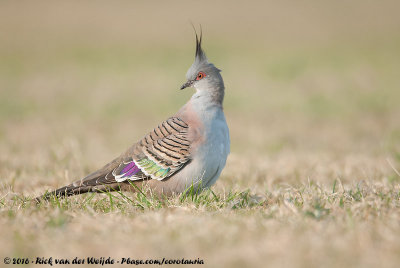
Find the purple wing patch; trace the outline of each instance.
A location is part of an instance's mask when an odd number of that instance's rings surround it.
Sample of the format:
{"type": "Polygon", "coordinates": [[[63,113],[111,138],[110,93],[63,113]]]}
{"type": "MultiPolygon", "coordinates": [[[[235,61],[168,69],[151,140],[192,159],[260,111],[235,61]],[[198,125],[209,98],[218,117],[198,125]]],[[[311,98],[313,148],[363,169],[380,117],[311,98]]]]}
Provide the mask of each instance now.
{"type": "Polygon", "coordinates": [[[141,169],[136,165],[134,161],[128,161],[130,162],[125,162],[120,164],[116,169],[114,169],[112,173],[114,177],[117,182],[121,182],[131,178],[135,175],[141,171],[141,169]]]}
{"type": "Polygon", "coordinates": [[[129,163],[125,166],[121,172],[121,174],[125,173],[130,170],[136,166],[134,162],[131,162],[129,163]]]}
{"type": "Polygon", "coordinates": [[[122,178],[129,177],[138,173],[140,170],[133,161],[131,162],[125,166],[119,175],[123,175],[122,178]]]}

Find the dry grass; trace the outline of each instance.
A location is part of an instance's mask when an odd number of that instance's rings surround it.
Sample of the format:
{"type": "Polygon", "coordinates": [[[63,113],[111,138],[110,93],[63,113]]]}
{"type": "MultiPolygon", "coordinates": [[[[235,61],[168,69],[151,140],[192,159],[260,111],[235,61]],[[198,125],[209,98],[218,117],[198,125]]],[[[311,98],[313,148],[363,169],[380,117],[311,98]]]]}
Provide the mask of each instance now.
{"type": "Polygon", "coordinates": [[[353,1],[349,3],[322,3],[314,1],[268,3],[260,2],[231,4],[206,2],[202,4],[177,2],[155,5],[124,2],[17,3],[6,1],[0,3],[0,259],[7,257],[54,257],[65,258],[95,256],[145,258],[202,258],[208,267],[278,266],[293,267],[396,267],[400,261],[400,124],[400,83],[398,77],[400,66],[400,23],[397,2],[353,1]],[[178,196],[165,201],[139,194],[85,195],[65,200],[54,200],[37,208],[23,201],[48,189],[63,185],[96,169],[117,155],[160,121],[175,112],[191,95],[192,91],[178,92],[193,55],[192,31],[189,20],[202,23],[205,35],[204,45],[209,58],[222,69],[227,88],[225,109],[231,132],[232,152],[222,176],[212,190],[188,197],[178,196]]]}

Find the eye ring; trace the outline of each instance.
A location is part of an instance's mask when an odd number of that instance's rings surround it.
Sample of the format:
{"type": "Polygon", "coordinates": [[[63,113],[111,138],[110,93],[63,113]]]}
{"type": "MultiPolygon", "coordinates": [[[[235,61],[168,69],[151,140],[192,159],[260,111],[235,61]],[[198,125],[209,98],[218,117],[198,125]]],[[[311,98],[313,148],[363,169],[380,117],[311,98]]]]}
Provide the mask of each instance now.
{"type": "Polygon", "coordinates": [[[203,72],[199,72],[197,75],[196,80],[200,80],[204,78],[205,76],[206,78],[206,74],[203,72]]]}

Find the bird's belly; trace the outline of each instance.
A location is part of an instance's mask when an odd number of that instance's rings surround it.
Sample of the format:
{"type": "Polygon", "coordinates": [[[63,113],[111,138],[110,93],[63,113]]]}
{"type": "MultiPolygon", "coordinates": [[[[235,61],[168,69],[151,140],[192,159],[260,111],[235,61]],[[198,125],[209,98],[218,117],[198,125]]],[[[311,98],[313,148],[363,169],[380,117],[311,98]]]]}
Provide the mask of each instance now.
{"type": "Polygon", "coordinates": [[[222,120],[216,121],[209,130],[206,135],[206,141],[202,147],[197,151],[194,159],[198,160],[195,161],[192,172],[193,175],[192,178],[193,183],[200,184],[202,188],[212,186],[218,178],[220,174],[226,163],[226,160],[230,150],[229,131],[224,118],[222,120]]]}

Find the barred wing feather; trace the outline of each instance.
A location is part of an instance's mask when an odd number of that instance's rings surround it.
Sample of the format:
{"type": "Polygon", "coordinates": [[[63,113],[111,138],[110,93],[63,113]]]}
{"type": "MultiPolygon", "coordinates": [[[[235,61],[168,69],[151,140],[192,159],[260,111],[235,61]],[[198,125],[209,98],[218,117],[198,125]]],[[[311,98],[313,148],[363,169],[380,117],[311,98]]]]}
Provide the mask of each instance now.
{"type": "Polygon", "coordinates": [[[189,151],[190,143],[188,139],[188,126],[182,119],[175,117],[171,117],[165,121],[144,137],[133,149],[130,159],[121,163],[118,167],[113,170],[112,174],[117,182],[121,182],[127,180],[137,180],[149,177],[152,179],[162,180],[170,176],[179,170],[190,161],[190,155],[189,151]]]}

